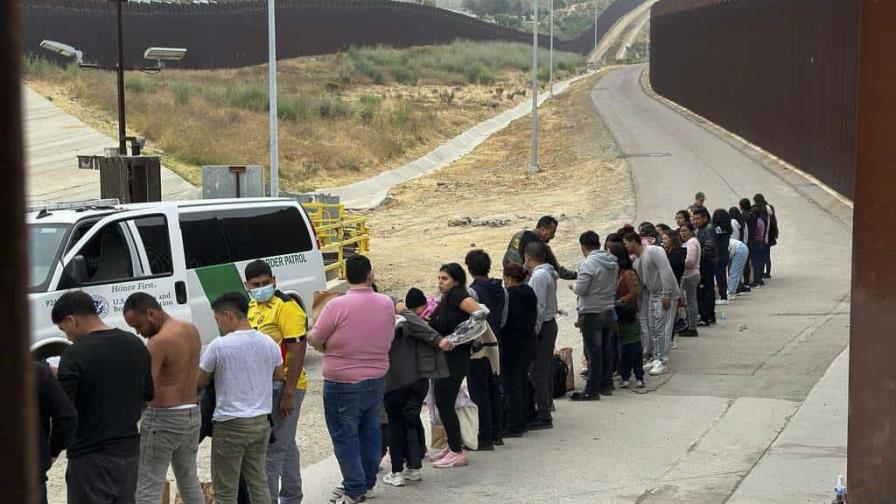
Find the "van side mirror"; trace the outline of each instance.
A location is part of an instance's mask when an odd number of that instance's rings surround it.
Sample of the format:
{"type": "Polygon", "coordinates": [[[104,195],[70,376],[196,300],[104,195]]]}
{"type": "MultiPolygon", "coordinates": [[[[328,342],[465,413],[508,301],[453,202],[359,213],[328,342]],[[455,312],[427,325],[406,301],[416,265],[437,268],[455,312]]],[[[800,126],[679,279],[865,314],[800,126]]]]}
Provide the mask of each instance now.
{"type": "Polygon", "coordinates": [[[87,266],[86,261],[83,255],[77,255],[65,266],[60,284],[65,287],[63,288],[80,286],[88,280],[87,266]]]}

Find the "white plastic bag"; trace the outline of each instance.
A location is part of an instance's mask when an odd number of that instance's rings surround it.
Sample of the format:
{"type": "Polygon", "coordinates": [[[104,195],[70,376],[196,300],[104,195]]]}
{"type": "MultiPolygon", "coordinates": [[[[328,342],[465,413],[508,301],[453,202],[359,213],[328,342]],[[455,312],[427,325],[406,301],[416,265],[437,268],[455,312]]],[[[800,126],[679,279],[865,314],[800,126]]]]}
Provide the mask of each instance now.
{"type": "MultiPolygon", "coordinates": [[[[460,388],[455,403],[455,409],[460,423],[463,445],[472,450],[478,449],[478,408],[469,395],[465,379],[460,388]]],[[[430,447],[438,449],[444,448],[447,444],[447,437],[444,431],[435,402],[433,387],[431,387],[425,401],[429,411],[430,420],[432,425],[432,437],[430,447]]]]}

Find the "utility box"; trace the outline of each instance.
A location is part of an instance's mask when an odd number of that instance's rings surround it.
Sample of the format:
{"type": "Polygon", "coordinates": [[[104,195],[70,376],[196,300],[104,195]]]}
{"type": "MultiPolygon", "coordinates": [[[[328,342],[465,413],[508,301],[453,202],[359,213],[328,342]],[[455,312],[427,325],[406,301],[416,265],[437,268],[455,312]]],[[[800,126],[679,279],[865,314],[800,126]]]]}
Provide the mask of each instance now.
{"type": "Polygon", "coordinates": [[[204,199],[239,198],[265,197],[264,174],[262,165],[207,165],[202,167],[202,186],[204,199]]]}
{"type": "Polygon", "coordinates": [[[161,200],[161,165],[159,156],[78,156],[78,168],[100,170],[100,199],[117,199],[122,203],[156,202],[161,200]]]}

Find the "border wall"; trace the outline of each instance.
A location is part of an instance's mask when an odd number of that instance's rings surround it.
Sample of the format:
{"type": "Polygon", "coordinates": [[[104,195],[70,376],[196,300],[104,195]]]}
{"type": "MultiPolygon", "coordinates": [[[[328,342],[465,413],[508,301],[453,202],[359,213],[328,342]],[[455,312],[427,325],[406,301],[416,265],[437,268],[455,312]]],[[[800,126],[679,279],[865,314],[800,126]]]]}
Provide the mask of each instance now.
{"type": "Polygon", "coordinates": [[[652,7],[650,31],[650,80],[656,92],[757,145],[818,178],[847,197],[853,197],[856,157],[857,76],[859,45],[859,2],[840,0],[662,0],[652,7]]]}

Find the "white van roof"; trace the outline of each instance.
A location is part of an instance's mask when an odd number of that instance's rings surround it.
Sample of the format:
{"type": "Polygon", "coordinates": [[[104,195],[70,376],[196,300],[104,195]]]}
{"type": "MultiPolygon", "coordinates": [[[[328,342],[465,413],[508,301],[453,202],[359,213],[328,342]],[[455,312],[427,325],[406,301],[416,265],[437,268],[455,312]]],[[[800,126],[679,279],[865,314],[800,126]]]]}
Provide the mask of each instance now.
{"type": "Polygon", "coordinates": [[[93,200],[69,203],[52,203],[44,205],[32,205],[28,207],[25,221],[29,224],[67,224],[74,223],[86,217],[95,216],[103,216],[118,212],[129,210],[152,209],[174,206],[178,208],[193,208],[266,204],[278,202],[297,204],[296,200],[289,198],[233,198],[225,199],[191,200],[122,204],[115,200],[93,200]]]}

